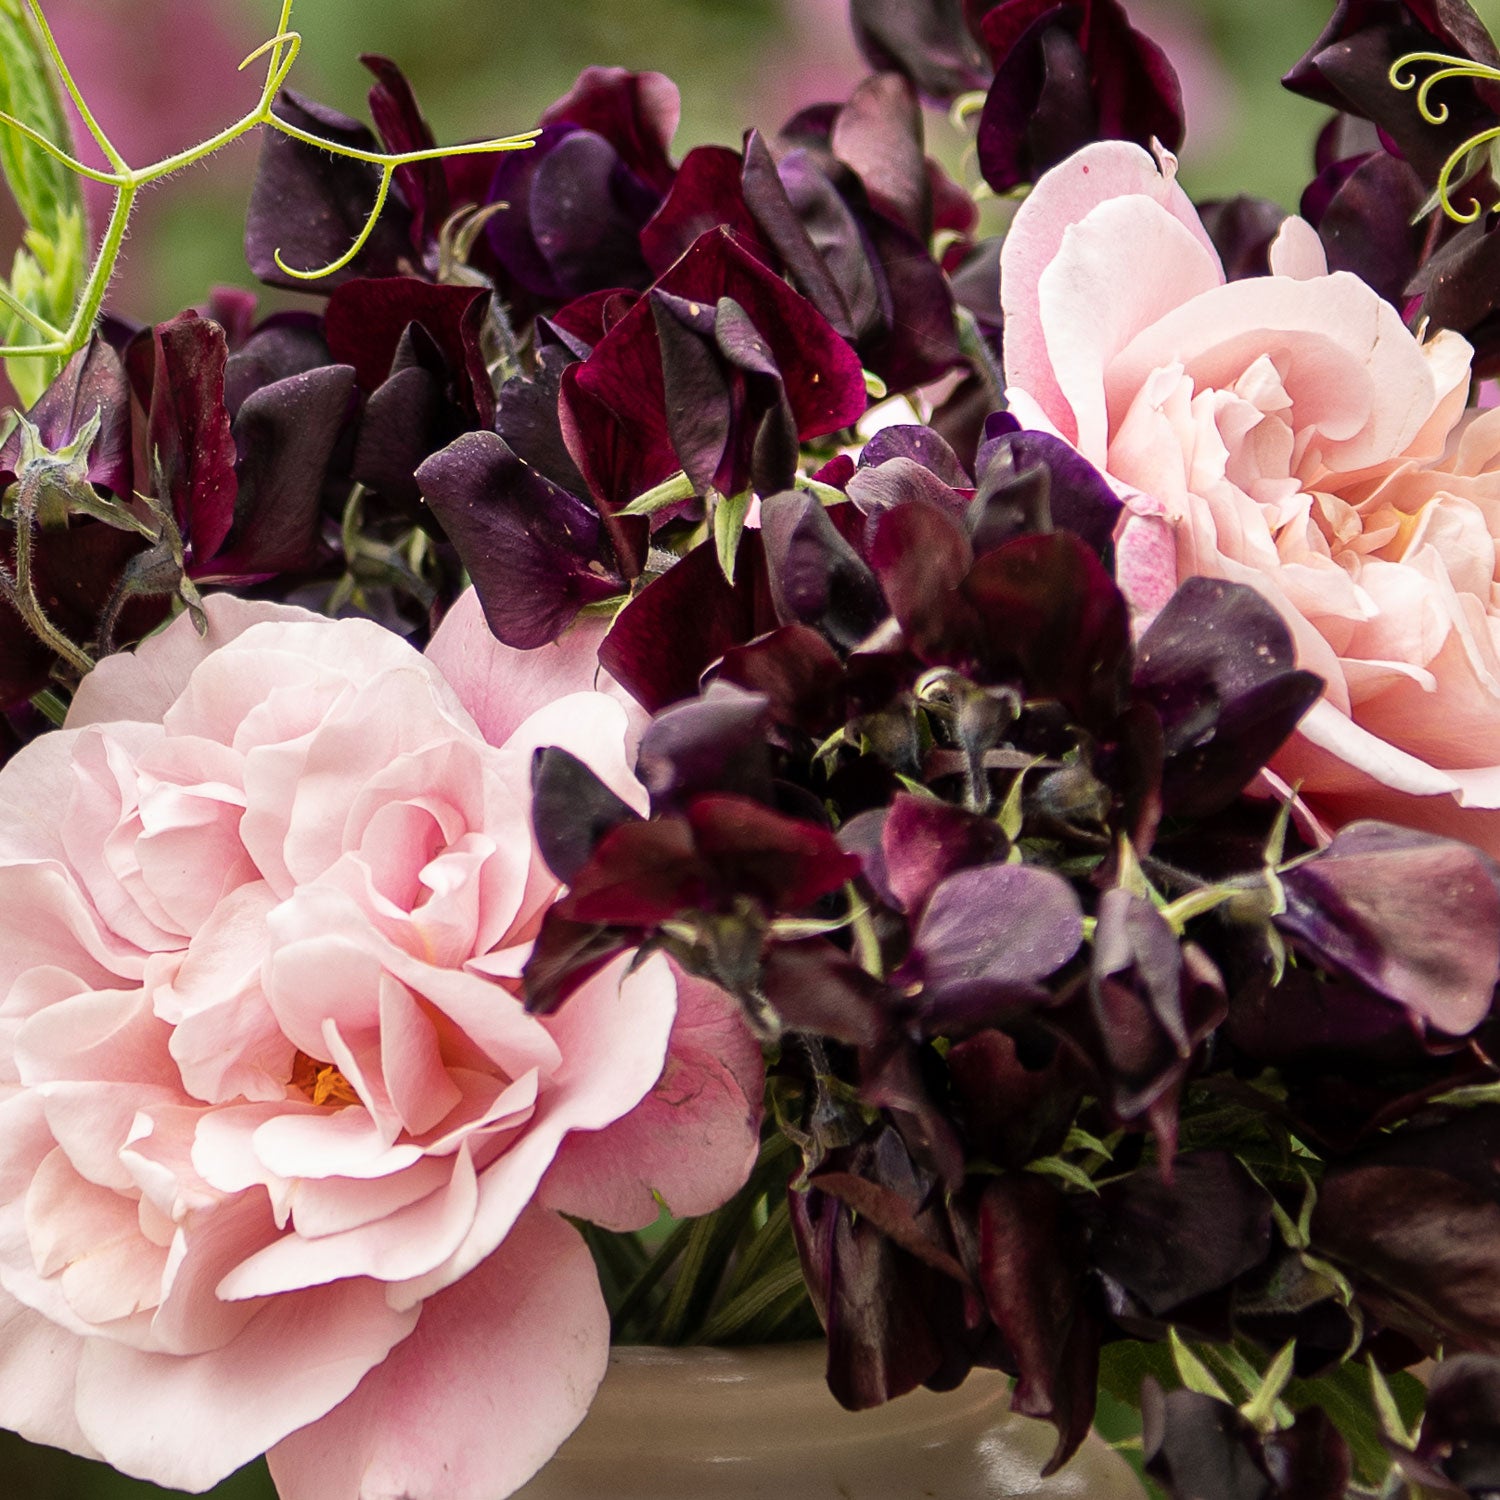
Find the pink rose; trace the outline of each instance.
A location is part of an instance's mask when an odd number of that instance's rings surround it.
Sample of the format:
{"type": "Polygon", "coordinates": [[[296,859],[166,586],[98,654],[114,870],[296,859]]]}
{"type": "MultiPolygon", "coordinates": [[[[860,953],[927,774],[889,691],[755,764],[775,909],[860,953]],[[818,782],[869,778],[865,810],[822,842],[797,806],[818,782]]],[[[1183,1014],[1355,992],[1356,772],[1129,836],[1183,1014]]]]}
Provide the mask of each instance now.
{"type": "Polygon", "coordinates": [[[1114,480],[1130,511],[1118,539],[1120,581],[1140,615],[1153,614],[1182,577],[1201,573],[1254,585],[1281,610],[1295,636],[1300,664],[1325,678],[1326,691],[1272,767],[1332,824],[1373,815],[1459,837],[1500,854],[1500,642],[1495,540],[1500,534],[1500,415],[1466,411],[1471,347],[1455,333],[1414,337],[1395,310],[1352,274],[1328,273],[1318,238],[1302,219],[1287,220],[1272,249],[1273,275],[1226,284],[1220,262],[1165,153],[1160,164],[1130,143],[1092,144],[1047,174],[1019,209],[1001,255],[1008,400],[1022,423],[1056,431],[1114,480]]]}
{"type": "Polygon", "coordinates": [[[108,659],[83,683],[66,726],[27,747],[0,772],[0,1423],[163,1484],[200,1491],[265,1450],[285,1500],[497,1500],[534,1474],[581,1418],[606,1365],[609,1328],[592,1260],[564,1213],[623,1229],[655,1219],[657,1190],[676,1213],[707,1212],[742,1184],[757,1149],[760,1057],[726,997],[652,959],[630,974],[617,962],[552,1018],[530,1017],[516,996],[519,967],[557,884],[536,853],[528,819],[532,750],[562,744],[638,808],[646,799],[626,760],[631,718],[620,698],[593,689],[597,633],[582,629],[536,653],[513,652],[491,639],[471,595],[452,612],[424,657],[380,626],[212,597],[207,642],[183,618],[131,655],[108,659]]]}

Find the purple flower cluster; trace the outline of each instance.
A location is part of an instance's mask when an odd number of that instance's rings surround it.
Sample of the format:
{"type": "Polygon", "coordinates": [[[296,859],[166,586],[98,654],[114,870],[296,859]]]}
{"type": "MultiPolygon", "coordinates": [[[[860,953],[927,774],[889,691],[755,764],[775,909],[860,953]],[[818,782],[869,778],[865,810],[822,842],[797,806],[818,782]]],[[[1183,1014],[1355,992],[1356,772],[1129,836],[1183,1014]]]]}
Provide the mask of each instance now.
{"type": "MultiPolygon", "coordinates": [[[[1091,140],[1181,143],[1181,94],[1166,58],[1111,0],[851,0],[853,28],[875,71],[845,100],[802,110],[778,134],[671,155],[679,95],[665,77],[592,67],[544,115],[532,150],[402,166],[380,225],[313,312],[256,317],[243,293],[145,330],[108,320],[27,418],[48,455],[99,427],[67,481],[95,507],[0,520],[9,582],[24,551],[35,596],[57,630],[96,657],[132,641],[207,586],[370,614],[421,640],[470,579],[496,638],[531,651],[607,614],[597,660],[648,717],[635,767],[652,800],[643,816],[563,749],[539,751],[533,774],[537,842],[566,891],[544,916],[524,977],[530,1007],[549,1013],[627,949],[659,950],[736,997],[769,1052],[773,1119],[802,1156],[787,1202],[839,1399],[858,1408],[994,1366],[1015,1377],[1014,1407],[1057,1426],[1056,1467],[1089,1433],[1101,1385],[1143,1411],[1145,1468],[1177,1500],[1335,1500],[1395,1469],[1428,1494],[1491,1494],[1500,1426],[1500,870],[1469,844],[1368,821],[1323,836],[1264,768],[1321,692],[1272,603],[1244,585],[1190,578],[1142,630],[1113,575],[1117,493],[1070,445],[1001,411],[996,254],[969,195],[925,153],[923,104],[976,96],[978,168],[997,193],[1026,184],[1091,140]],[[920,395],[925,422],[854,433],[879,389],[920,395]],[[1440,1350],[1462,1353],[1438,1367],[1421,1432],[1393,1427],[1418,1387],[1401,1372],[1440,1350]]],[[[1465,5],[1345,1],[1287,85],[1335,107],[1303,205],[1334,268],[1354,271],[1411,317],[1462,332],[1500,368],[1493,224],[1411,223],[1454,144],[1495,117],[1495,85],[1465,85],[1443,131],[1419,125],[1387,77],[1398,56],[1435,48],[1500,63],[1465,5]]],[[[268,135],[248,215],[247,258],[264,281],[341,258],[376,196],[377,168],[268,135]]],[[[71,680],[8,594],[0,597],[0,759],[44,728],[34,708],[71,680]]],[[[363,150],[426,151],[434,138],[396,65],[371,56],[374,130],[287,93],[284,118],[363,150]]],[[[1230,277],[1264,274],[1280,210],[1243,198],[1204,209],[1230,277]]],[[[24,432],[0,448],[0,486],[28,481],[24,432]]]]}

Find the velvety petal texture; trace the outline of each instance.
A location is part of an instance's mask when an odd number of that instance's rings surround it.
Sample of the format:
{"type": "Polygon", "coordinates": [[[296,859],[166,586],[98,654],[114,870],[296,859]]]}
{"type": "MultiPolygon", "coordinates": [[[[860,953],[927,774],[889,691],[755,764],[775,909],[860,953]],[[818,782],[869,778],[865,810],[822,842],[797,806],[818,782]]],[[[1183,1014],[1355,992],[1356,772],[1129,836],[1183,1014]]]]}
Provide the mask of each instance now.
{"type": "Polygon", "coordinates": [[[589,1252],[559,1211],[612,1224],[645,1222],[661,1194],[683,1212],[707,1212],[738,1189],[753,1163],[759,1133],[760,1057],[734,1004],[704,983],[623,954],[591,976],[559,1016],[528,1015],[518,979],[545,912],[560,892],[530,829],[531,765],[539,749],[570,756],[630,808],[648,806],[628,752],[638,720],[597,684],[597,634],[525,654],[497,643],[469,594],[422,654],[379,625],[211,595],[204,639],[185,616],[131,654],[111,656],[79,689],[69,725],[26,746],[0,775],[0,1423],[167,1486],[201,1491],[267,1449],[286,1500],[493,1500],[526,1482],[582,1417],[605,1366],[609,1323],[589,1252]]]}
{"type": "Polygon", "coordinates": [[[1329,270],[1317,237],[1296,217],[1281,223],[1267,249],[1268,274],[1229,281],[1198,216],[1174,181],[1175,161],[1120,141],[1086,146],[1043,177],[1019,210],[1001,253],[1008,400],[1018,419],[1064,438],[1107,475],[1127,505],[1116,535],[1118,576],[1141,624],[1155,618],[1181,580],[1198,575],[1250,585],[1275,607],[1291,632],[1297,666],[1324,679],[1324,694],[1270,765],[1329,824],[1377,816],[1500,850],[1500,612],[1495,604],[1500,523],[1500,417],[1467,406],[1472,348],[1457,334],[1413,335],[1397,308],[1349,271],[1329,270]]]}

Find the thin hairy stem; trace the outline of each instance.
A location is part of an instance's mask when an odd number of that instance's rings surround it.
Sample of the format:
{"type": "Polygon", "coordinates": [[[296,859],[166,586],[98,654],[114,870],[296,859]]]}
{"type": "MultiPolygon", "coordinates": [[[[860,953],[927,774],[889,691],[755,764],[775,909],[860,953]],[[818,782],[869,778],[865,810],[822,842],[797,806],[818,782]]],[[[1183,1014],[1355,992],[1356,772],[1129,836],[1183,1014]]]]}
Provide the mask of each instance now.
{"type": "Polygon", "coordinates": [[[41,0],[27,0],[50,61],[89,132],[112,166],[111,172],[90,167],[22,121],[0,111],[0,127],[16,132],[75,174],[116,189],[110,221],[67,329],[58,329],[0,286],[0,307],[22,318],[46,342],[0,347],[0,358],[51,356],[67,358],[85,346],[92,332],[120,254],[136,196],[141,188],[195,164],[257,128],[268,126],[303,144],[380,169],[381,177],[374,208],[350,250],[329,265],[312,271],[288,267],[277,250],[276,263],[286,275],[309,282],[337,273],[354,261],[367,244],[388,201],[394,174],[400,167],[452,157],[529,148],[539,132],[458,145],[397,153],[368,151],[327,140],[277,117],[272,108],[300,53],[303,39],[290,25],[295,0],[283,0],[277,32],[240,63],[241,70],[268,56],[266,80],[256,108],[205,141],[141,168],[130,168],[95,119],[66,65],[41,8],[41,0]]]}
{"type": "Polygon", "coordinates": [[[326,266],[313,270],[301,270],[291,267],[283,258],[279,248],[274,251],[274,262],[283,273],[299,280],[313,281],[335,274],[350,264],[363,249],[370,238],[382,213],[388,196],[395,167],[389,164],[383,169],[374,205],[360,233],[345,254],[326,266]]]}
{"type": "Polygon", "coordinates": [[[105,171],[88,166],[58,147],[33,127],[1,110],[0,123],[25,137],[69,170],[84,178],[112,186],[117,186],[123,181],[119,173],[105,171]]]}
{"type": "Polygon", "coordinates": [[[13,296],[4,285],[0,282],[0,306],[5,308],[25,322],[49,341],[61,341],[65,336],[64,331],[57,328],[40,315],[13,296]]]}
{"type": "Polygon", "coordinates": [[[513,136],[484,141],[393,154],[367,151],[327,140],[293,125],[277,116],[272,115],[260,122],[291,138],[341,157],[375,166],[397,168],[408,165],[466,155],[485,154],[529,148],[541,131],[535,130],[513,136]]]}
{"type": "Polygon", "coordinates": [[[40,478],[33,473],[22,476],[16,487],[15,516],[15,544],[16,572],[13,580],[7,572],[5,581],[11,602],[26,624],[50,650],[79,672],[88,672],[94,664],[91,658],[48,620],[35,593],[32,570],[36,514],[40,499],[40,478]]]}
{"type": "Polygon", "coordinates": [[[108,136],[98,124],[74,80],[42,10],[40,0],[28,0],[29,8],[34,18],[51,61],[64,87],[90,134],[113,167],[121,174],[129,171],[128,165],[108,136]]]}

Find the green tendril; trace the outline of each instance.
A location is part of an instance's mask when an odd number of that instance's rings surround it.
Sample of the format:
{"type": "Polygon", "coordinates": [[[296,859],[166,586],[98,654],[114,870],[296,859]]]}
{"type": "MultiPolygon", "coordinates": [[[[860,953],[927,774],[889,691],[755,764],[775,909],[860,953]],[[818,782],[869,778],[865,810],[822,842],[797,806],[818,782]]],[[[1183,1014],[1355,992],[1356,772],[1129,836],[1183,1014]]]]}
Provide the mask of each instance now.
{"type": "MultiPolygon", "coordinates": [[[[1469,59],[1438,52],[1418,51],[1405,54],[1392,63],[1387,76],[1392,87],[1403,92],[1416,91],[1415,100],[1419,114],[1425,123],[1440,127],[1450,119],[1448,104],[1431,99],[1434,88],[1457,79],[1500,84],[1500,69],[1469,59]],[[1419,76],[1418,69],[1427,64],[1435,65],[1432,71],[1419,76]]],[[[1465,139],[1444,161],[1436,185],[1435,200],[1449,218],[1462,225],[1474,222],[1486,210],[1477,196],[1471,194],[1466,208],[1457,207],[1452,196],[1454,187],[1474,176],[1478,166],[1463,169],[1480,152],[1500,138],[1500,125],[1479,132],[1465,139]]],[[[1499,201],[1491,207],[1500,208],[1499,201]]]]}
{"type": "Polygon", "coordinates": [[[67,328],[58,328],[0,287],[0,307],[22,319],[43,341],[21,345],[0,346],[0,358],[70,357],[87,345],[118,261],[139,189],[206,159],[226,146],[263,126],[327,153],[378,168],[382,176],[374,207],[349,251],[325,267],[307,270],[290,267],[277,249],[274,260],[283,273],[302,281],[317,281],[348,267],[366,246],[387,203],[394,174],[400,167],[460,155],[480,154],[530,148],[539,131],[479,142],[400,153],[362,151],[305,131],[274,115],[272,107],[300,54],[303,39],[290,25],[295,0],[283,0],[277,32],[240,63],[241,72],[266,57],[266,77],[257,104],[245,116],[203,142],[144,167],[131,167],[99,125],[68,68],[38,0],[26,0],[47,58],[92,139],[109,163],[108,171],[88,166],[29,124],[0,111],[0,128],[21,135],[70,172],[114,189],[114,202],[108,224],[67,328]]]}

